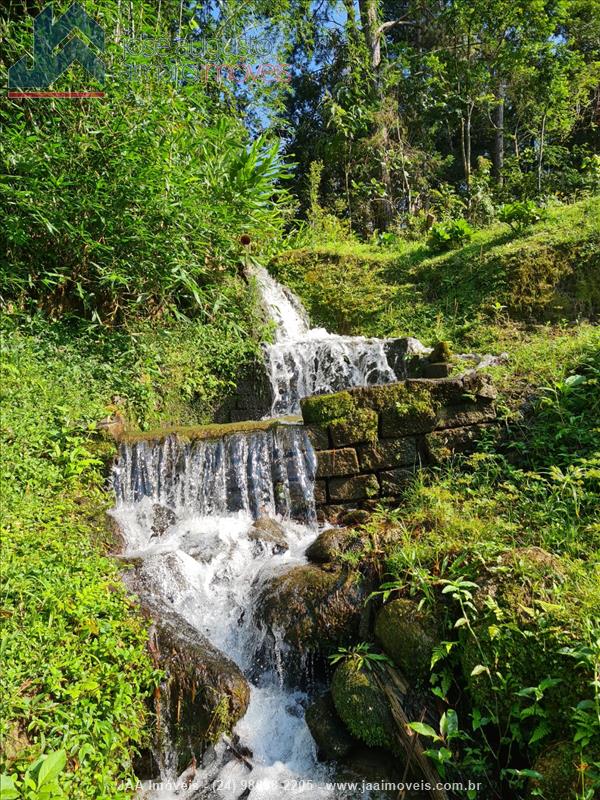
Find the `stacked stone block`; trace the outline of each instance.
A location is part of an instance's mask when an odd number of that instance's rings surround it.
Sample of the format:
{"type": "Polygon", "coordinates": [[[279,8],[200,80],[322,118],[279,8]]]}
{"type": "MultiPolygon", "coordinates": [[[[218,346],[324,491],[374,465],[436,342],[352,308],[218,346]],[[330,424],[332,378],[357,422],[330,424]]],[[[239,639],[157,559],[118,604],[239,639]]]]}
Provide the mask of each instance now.
{"type": "Polygon", "coordinates": [[[453,378],[427,379],[411,379],[382,386],[356,388],[330,395],[305,398],[302,402],[302,413],[317,454],[316,497],[317,505],[361,504],[371,500],[398,496],[415,469],[421,466],[440,463],[454,453],[471,451],[483,433],[496,419],[495,401],[496,392],[488,377],[472,371],[453,378]]]}

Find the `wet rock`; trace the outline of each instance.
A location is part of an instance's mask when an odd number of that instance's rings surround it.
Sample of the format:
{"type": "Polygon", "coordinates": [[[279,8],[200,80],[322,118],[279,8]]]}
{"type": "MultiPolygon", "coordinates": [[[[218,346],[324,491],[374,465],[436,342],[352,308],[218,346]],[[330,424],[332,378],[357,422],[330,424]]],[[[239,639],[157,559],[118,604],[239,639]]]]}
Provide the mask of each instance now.
{"type": "Polygon", "coordinates": [[[315,485],[314,492],[315,502],[316,506],[325,504],[327,501],[327,486],[325,480],[316,480],[315,485]]]}
{"type": "Polygon", "coordinates": [[[248,538],[269,548],[275,554],[283,552],[289,549],[284,528],[278,521],[266,516],[263,516],[258,518],[248,532],[248,538]]]}
{"type": "Polygon", "coordinates": [[[331,760],[344,757],[352,748],[354,741],[336,712],[331,694],[327,692],[310,705],[306,712],[306,722],[317,745],[319,757],[323,760],[331,760]]]}
{"type": "Polygon", "coordinates": [[[257,620],[274,636],[281,636],[290,649],[284,655],[292,672],[306,654],[328,654],[332,648],[350,641],[357,636],[365,592],[356,574],[346,570],[328,571],[314,565],[300,565],[272,578],[261,592],[256,607],[257,620]]]}
{"type": "Polygon", "coordinates": [[[345,476],[354,475],[359,472],[359,466],[356,451],[351,448],[343,448],[341,449],[320,451],[317,456],[317,470],[316,474],[317,478],[321,478],[333,476],[345,476]]]}
{"type": "Polygon", "coordinates": [[[331,690],[336,711],[352,735],[370,746],[379,746],[394,751],[395,723],[386,696],[375,681],[373,672],[364,668],[360,668],[349,658],[338,666],[333,677],[331,690]]]}
{"type": "Polygon", "coordinates": [[[153,623],[150,633],[150,649],[158,668],[166,672],[166,679],[161,688],[162,700],[156,712],[161,714],[162,724],[168,726],[170,737],[177,756],[178,771],[183,770],[193,758],[200,759],[206,745],[217,740],[224,732],[229,732],[246,711],[250,697],[249,686],[239,668],[180,616],[172,612],[153,623]]]}
{"type": "Polygon", "coordinates": [[[173,510],[163,505],[157,504],[153,504],[152,509],[152,522],[151,526],[152,534],[151,538],[161,537],[176,521],[176,516],[173,510]]]}
{"type": "Polygon", "coordinates": [[[369,511],[362,509],[350,509],[342,512],[340,519],[340,524],[347,526],[365,525],[369,520],[371,515],[370,515],[369,511]]]}
{"type": "Polygon", "coordinates": [[[363,543],[360,535],[357,531],[350,528],[330,528],[323,531],[311,545],[306,549],[306,556],[310,562],[321,564],[338,560],[341,554],[352,550],[359,551],[363,543]]]}
{"type": "Polygon", "coordinates": [[[332,478],[328,483],[330,497],[333,502],[340,502],[373,498],[378,496],[380,490],[379,483],[375,475],[357,475],[357,476],[346,478],[332,478]]]}
{"type": "Polygon", "coordinates": [[[384,651],[411,681],[417,681],[423,684],[428,684],[432,651],[439,637],[435,620],[426,612],[418,609],[418,604],[408,599],[396,599],[383,606],[377,614],[375,625],[375,634],[384,651]]]}

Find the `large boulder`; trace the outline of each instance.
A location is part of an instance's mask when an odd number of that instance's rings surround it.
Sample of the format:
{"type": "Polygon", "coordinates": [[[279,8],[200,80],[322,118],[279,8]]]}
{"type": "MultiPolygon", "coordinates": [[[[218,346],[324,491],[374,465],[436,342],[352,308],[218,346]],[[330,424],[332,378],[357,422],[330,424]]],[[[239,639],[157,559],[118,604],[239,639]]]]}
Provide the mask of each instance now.
{"type": "Polygon", "coordinates": [[[428,684],[429,679],[432,650],[439,637],[435,620],[427,612],[419,610],[417,602],[406,599],[396,599],[383,606],[377,615],[375,625],[375,634],[384,651],[402,671],[412,683],[428,684]]]}
{"type": "Polygon", "coordinates": [[[306,722],[317,745],[319,757],[325,760],[332,760],[341,758],[348,754],[355,743],[337,714],[330,691],[311,703],[306,712],[306,722]]]}
{"type": "Polygon", "coordinates": [[[282,640],[288,646],[283,654],[291,679],[295,678],[294,666],[300,667],[305,656],[325,656],[334,648],[353,640],[358,634],[365,593],[356,573],[344,569],[328,570],[310,564],[297,566],[272,578],[263,589],[257,601],[255,612],[259,623],[271,635],[271,640],[282,640]]]}
{"type": "Polygon", "coordinates": [[[310,562],[320,564],[338,561],[343,554],[351,551],[359,553],[364,544],[365,538],[357,529],[332,527],[321,532],[317,538],[306,550],[306,556],[310,562]]]}
{"type": "Polygon", "coordinates": [[[177,767],[180,772],[195,758],[199,760],[206,746],[231,730],[246,711],[250,695],[248,683],[237,666],[180,616],[174,613],[170,613],[153,623],[150,632],[150,649],[158,668],[165,672],[165,679],[160,688],[160,701],[156,710],[161,717],[158,729],[166,725],[177,759],[177,767]]]}
{"type": "Polygon", "coordinates": [[[374,672],[358,665],[350,658],[340,664],[334,673],[331,690],[336,711],[352,735],[370,746],[380,746],[392,751],[397,749],[395,737],[395,724],[387,698],[375,678],[374,672]]]}

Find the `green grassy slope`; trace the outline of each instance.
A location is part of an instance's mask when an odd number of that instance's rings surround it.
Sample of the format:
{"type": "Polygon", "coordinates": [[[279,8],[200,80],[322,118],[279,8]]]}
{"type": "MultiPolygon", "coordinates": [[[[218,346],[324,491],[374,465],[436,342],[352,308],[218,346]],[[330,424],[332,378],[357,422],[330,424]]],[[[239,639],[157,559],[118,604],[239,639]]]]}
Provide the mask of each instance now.
{"type": "Polygon", "coordinates": [[[299,294],[309,309],[313,322],[340,333],[387,336],[414,335],[424,340],[449,339],[462,348],[477,346],[483,321],[487,326],[490,317],[508,311],[512,318],[524,321],[555,321],[597,314],[600,308],[600,197],[593,197],[572,205],[551,207],[544,220],[518,234],[499,223],[476,232],[468,246],[439,255],[433,254],[424,242],[396,240],[394,244],[385,248],[348,241],[291,251],[276,258],[271,265],[273,272],[299,294]]]}

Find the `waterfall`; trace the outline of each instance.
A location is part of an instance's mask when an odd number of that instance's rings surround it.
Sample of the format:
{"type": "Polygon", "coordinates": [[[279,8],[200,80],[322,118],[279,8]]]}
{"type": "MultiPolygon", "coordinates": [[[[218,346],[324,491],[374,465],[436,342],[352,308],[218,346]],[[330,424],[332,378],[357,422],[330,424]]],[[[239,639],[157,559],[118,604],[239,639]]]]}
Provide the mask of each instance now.
{"type": "MultiPolygon", "coordinates": [[[[332,785],[332,767],[317,762],[315,746],[303,716],[308,699],[303,692],[286,687],[282,671],[284,643],[268,641],[254,616],[255,603],[269,578],[305,561],[305,550],[318,534],[314,498],[316,457],[306,432],[299,424],[275,423],[267,429],[229,432],[220,437],[187,441],[171,433],[156,441],[122,442],[112,479],[117,502],[113,513],[123,534],[125,554],[136,566],[125,578],[155,618],[177,615],[239,667],[250,684],[249,709],[233,730],[243,751],[252,753],[251,762],[233,758],[224,740],[218,743],[185,786],[177,772],[173,747],[160,753],[161,787],[143,795],[152,800],[201,800],[279,800],[284,796],[297,800],[336,800],[371,796],[359,788],[345,789],[332,785]],[[282,539],[276,547],[262,541],[252,523],[263,516],[274,519],[282,539]]],[[[391,382],[405,366],[405,356],[425,350],[416,340],[382,340],[331,335],[325,329],[311,329],[301,302],[260,267],[253,269],[266,310],[275,325],[275,342],[265,347],[265,360],[273,391],[272,416],[297,413],[301,397],[361,385],[391,382]]]]}
{"type": "Polygon", "coordinates": [[[203,517],[218,517],[238,512],[257,518],[263,515],[284,517],[314,523],[315,515],[313,489],[316,460],[306,432],[301,426],[279,425],[271,430],[231,434],[215,440],[203,440],[185,443],[172,434],[160,442],[142,441],[121,445],[118,462],[114,471],[113,484],[120,504],[134,505],[145,498],[179,512],[191,513],[203,517]]]}
{"type": "MultiPolygon", "coordinates": [[[[300,301],[290,290],[276,282],[263,267],[255,266],[252,271],[260,291],[265,310],[275,325],[275,342],[264,346],[265,358],[273,396],[271,416],[295,414],[299,412],[301,398],[317,394],[329,393],[352,387],[390,383],[406,376],[403,372],[404,362],[390,363],[389,354],[393,340],[335,335],[322,328],[310,328],[307,314],[300,301]]],[[[406,355],[421,354],[429,351],[415,339],[406,339],[406,355]]]]}
{"type": "Polygon", "coordinates": [[[242,762],[232,758],[224,741],[217,744],[209,762],[198,769],[190,785],[182,789],[172,753],[162,752],[160,788],[144,795],[156,800],[213,798],[217,800],[279,800],[284,793],[295,800],[318,800],[344,796],[327,788],[329,770],[317,761],[314,743],[304,720],[305,693],[284,686],[276,652],[264,663],[265,636],[252,617],[253,604],[268,578],[305,560],[304,553],[317,534],[314,504],[315,453],[302,426],[279,425],[270,430],[230,434],[219,439],[184,442],[172,435],[162,441],[122,443],[113,475],[117,504],[113,512],[125,539],[125,556],[136,561],[135,579],[127,579],[154,616],[176,612],[239,666],[250,682],[250,707],[234,729],[242,747],[252,752],[252,771],[242,762]],[[263,547],[252,535],[254,519],[267,514],[280,520],[286,548],[263,547]]]}

